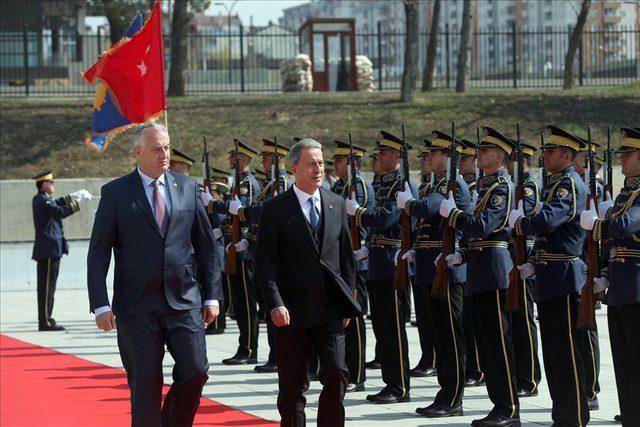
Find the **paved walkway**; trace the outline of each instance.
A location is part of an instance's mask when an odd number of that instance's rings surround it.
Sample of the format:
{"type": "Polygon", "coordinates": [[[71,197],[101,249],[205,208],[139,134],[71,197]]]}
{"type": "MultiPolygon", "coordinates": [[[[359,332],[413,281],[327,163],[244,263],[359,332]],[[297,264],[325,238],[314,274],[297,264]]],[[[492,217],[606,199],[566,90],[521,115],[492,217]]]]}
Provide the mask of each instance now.
{"type": "MultiPolygon", "coordinates": [[[[89,312],[86,291],[62,289],[56,293],[54,317],[68,329],[63,332],[37,332],[36,291],[0,291],[0,333],[22,340],[117,368],[122,368],[117,348],[115,332],[104,333],[96,329],[92,316],[89,312]]],[[[366,392],[346,394],[345,403],[348,425],[359,426],[396,426],[469,425],[472,420],[484,416],[492,407],[484,387],[466,388],[464,403],[465,416],[433,420],[417,416],[414,412],[416,407],[428,405],[439,388],[435,378],[412,379],[411,402],[391,405],[376,405],[366,402],[365,395],[376,392],[383,386],[379,371],[367,371],[366,392]]],[[[211,377],[204,390],[204,396],[268,420],[279,420],[276,407],[277,389],[277,374],[255,374],[252,367],[241,366],[232,367],[221,364],[220,360],[233,354],[237,345],[237,328],[233,320],[228,320],[230,326],[225,334],[206,337],[211,377]]],[[[606,308],[597,313],[601,350],[601,369],[600,380],[602,391],[599,396],[600,410],[591,413],[591,425],[613,425],[613,418],[618,412],[618,408],[606,320],[606,308]]],[[[521,417],[524,425],[551,425],[551,404],[544,375],[539,396],[521,400],[521,417]]],[[[311,426],[315,422],[320,384],[313,381],[307,394],[308,402],[307,417],[311,426]]],[[[407,326],[412,367],[418,361],[420,354],[416,327],[407,326]]],[[[259,357],[262,361],[267,355],[266,329],[262,323],[260,334],[260,352],[259,357]]],[[[164,365],[165,381],[170,384],[172,361],[168,353],[164,365]]],[[[373,353],[374,336],[368,328],[368,360],[373,353]]]]}

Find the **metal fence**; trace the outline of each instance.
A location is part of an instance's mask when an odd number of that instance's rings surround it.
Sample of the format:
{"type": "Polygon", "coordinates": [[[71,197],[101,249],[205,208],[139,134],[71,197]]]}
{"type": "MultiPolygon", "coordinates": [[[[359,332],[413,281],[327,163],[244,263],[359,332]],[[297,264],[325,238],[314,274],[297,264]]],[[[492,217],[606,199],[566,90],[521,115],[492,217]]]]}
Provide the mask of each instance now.
{"type": "MultiPolygon", "coordinates": [[[[281,92],[280,64],[299,53],[299,38],[297,34],[281,27],[274,26],[258,29],[236,28],[231,31],[188,36],[186,45],[187,51],[186,94],[281,92]]],[[[73,96],[90,95],[95,91],[81,78],[81,72],[90,67],[110,44],[107,35],[66,35],[53,37],[50,33],[25,31],[0,33],[0,96],[73,96]]],[[[562,86],[563,64],[572,28],[518,28],[514,27],[481,29],[473,32],[469,60],[470,72],[468,86],[476,88],[525,88],[562,86]]],[[[588,86],[625,84],[637,81],[640,75],[640,30],[636,28],[610,27],[585,29],[574,64],[577,85],[588,86]]],[[[373,61],[376,90],[387,91],[400,89],[404,55],[405,33],[385,32],[379,28],[376,32],[356,35],[356,54],[368,56],[373,61]]],[[[439,35],[434,80],[434,88],[455,87],[460,34],[449,30],[447,25],[439,35]]],[[[418,82],[420,88],[429,34],[424,32],[420,36],[418,82]]],[[[167,35],[165,42],[167,68],[170,63],[170,39],[167,35]]]]}

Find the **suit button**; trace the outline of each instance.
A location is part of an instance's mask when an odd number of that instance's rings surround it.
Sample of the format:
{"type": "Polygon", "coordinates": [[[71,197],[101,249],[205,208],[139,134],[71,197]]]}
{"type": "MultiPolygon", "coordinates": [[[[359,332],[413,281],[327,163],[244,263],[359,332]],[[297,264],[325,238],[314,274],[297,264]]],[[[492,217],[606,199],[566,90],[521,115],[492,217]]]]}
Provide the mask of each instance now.
{"type": "Polygon", "coordinates": [[[169,269],[165,269],[165,273],[168,273],[169,271],[169,269]]]}

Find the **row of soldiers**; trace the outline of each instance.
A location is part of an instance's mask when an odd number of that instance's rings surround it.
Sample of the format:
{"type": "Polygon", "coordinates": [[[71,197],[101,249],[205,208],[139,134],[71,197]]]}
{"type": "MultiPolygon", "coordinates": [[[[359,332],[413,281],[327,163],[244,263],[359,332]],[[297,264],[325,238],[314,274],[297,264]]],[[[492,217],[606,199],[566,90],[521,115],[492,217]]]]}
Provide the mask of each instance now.
{"type": "MultiPolygon", "coordinates": [[[[609,329],[621,414],[617,419],[625,425],[640,425],[640,372],[638,366],[640,347],[633,335],[633,321],[640,319],[640,128],[622,128],[619,152],[625,184],[614,201],[599,181],[597,192],[598,209],[587,206],[585,158],[595,157],[596,144],[554,126],[547,127],[541,148],[544,165],[543,187],[541,192],[530,171],[536,147],[508,137],[488,126],[475,143],[435,130],[420,154],[421,183],[417,187],[402,170],[403,152],[410,148],[404,139],[383,130],[371,155],[374,180],[369,183],[358,173],[367,150],[338,140],[333,158],[337,179],[331,189],[347,199],[346,208],[363,241],[353,252],[358,265],[357,298],[369,310],[376,343],[374,359],[365,364],[365,323],[362,317],[353,320],[346,331],[346,360],[350,375],[349,391],[363,391],[367,369],[381,369],[385,388],[366,399],[377,404],[410,401],[410,377],[437,375],[440,388],[432,403],[415,411],[426,417],[461,416],[464,387],[484,385],[495,408],[472,425],[493,426],[519,425],[519,399],[537,395],[541,377],[534,306],[536,302],[546,376],[553,404],[552,419],[558,425],[587,425],[590,410],[598,409],[599,344],[596,328],[577,329],[584,283],[597,294],[607,289],[609,329]],[[422,356],[413,370],[409,365],[406,325],[410,308],[409,289],[394,286],[399,263],[408,265],[422,356]],[[586,283],[585,240],[601,241],[599,273],[592,283],[586,283]],[[516,310],[506,310],[509,277],[515,270],[523,284],[516,310]],[[526,240],[526,262],[514,265],[514,236],[526,240]],[[512,176],[522,170],[522,203],[514,203],[512,176]],[[444,293],[434,291],[439,262],[445,265],[446,285],[444,293]],[[453,230],[456,247],[441,260],[447,229],[453,230]],[[403,246],[402,217],[411,219],[411,247],[403,246]],[[459,157],[459,174],[450,172],[459,157]]],[[[231,244],[229,224],[234,215],[239,219],[242,237],[233,247],[237,252],[235,274],[227,274],[227,287],[240,331],[237,354],[223,363],[257,363],[259,286],[254,281],[252,251],[257,235],[261,204],[289,186],[284,161],[287,148],[265,139],[262,154],[264,171],[275,170],[261,186],[249,171],[249,162],[259,153],[240,141],[229,154],[229,162],[238,170],[235,197],[223,196],[228,189],[215,182],[201,194],[221,244],[228,250],[231,244]]],[[[256,371],[274,372],[276,366],[271,329],[268,323],[270,354],[267,364],[256,367],[256,371]]],[[[311,366],[311,377],[322,367],[311,366]]]]}

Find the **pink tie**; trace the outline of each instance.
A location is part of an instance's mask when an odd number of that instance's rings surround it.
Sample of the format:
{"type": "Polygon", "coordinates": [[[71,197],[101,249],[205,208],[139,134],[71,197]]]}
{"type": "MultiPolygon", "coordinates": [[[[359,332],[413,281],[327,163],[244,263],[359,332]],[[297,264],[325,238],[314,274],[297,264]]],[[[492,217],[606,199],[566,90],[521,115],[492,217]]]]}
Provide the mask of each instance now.
{"type": "Polygon", "coordinates": [[[160,183],[156,179],[150,184],[154,187],[153,194],[153,199],[155,214],[155,218],[158,225],[163,235],[166,235],[168,224],[168,217],[166,214],[166,209],[164,200],[159,190],[160,183]]]}

